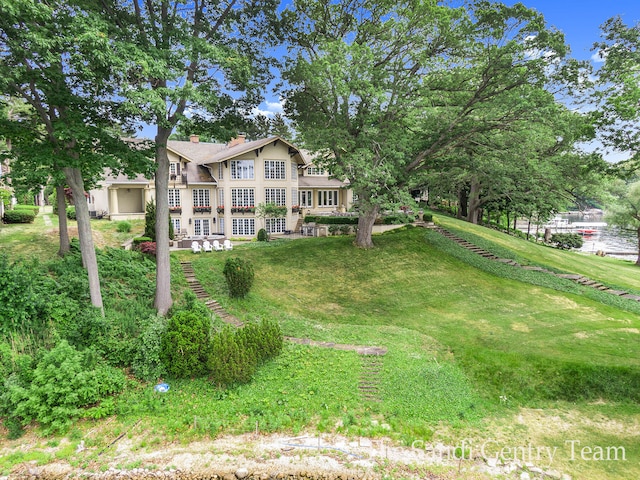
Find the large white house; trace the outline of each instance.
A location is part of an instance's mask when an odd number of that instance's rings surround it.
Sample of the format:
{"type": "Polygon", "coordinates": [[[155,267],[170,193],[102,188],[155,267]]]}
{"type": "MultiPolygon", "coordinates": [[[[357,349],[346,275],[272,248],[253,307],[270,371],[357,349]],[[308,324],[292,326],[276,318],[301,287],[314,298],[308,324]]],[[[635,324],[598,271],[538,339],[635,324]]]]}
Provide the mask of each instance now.
{"type": "MultiPolygon", "coordinates": [[[[169,203],[174,231],[181,237],[201,237],[220,235],[230,238],[254,237],[260,228],[266,228],[269,233],[285,233],[299,230],[304,215],[329,213],[348,210],[353,204],[352,194],[345,183],[329,177],[326,172],[315,167],[308,154],[279,136],[246,142],[244,136],[240,135],[227,144],[200,143],[197,136],[191,136],[190,141],[169,141],[167,146],[170,160],[169,203]],[[286,207],[286,216],[279,218],[256,219],[255,206],[270,203],[286,207]]],[[[144,218],[146,203],[155,199],[154,181],[143,177],[130,178],[123,175],[106,177],[95,190],[90,191],[90,210],[111,220],[119,220],[144,218]]]]}

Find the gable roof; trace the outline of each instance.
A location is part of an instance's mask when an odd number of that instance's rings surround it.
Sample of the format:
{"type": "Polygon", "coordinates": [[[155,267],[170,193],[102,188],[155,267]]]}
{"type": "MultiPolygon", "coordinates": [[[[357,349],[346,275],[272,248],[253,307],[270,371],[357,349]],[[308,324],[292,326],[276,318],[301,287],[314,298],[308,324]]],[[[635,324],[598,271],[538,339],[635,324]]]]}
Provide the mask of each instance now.
{"type": "Polygon", "coordinates": [[[169,140],[167,143],[167,148],[176,154],[191,162],[198,164],[209,163],[207,160],[224,150],[228,148],[226,144],[184,141],[169,140]]]}

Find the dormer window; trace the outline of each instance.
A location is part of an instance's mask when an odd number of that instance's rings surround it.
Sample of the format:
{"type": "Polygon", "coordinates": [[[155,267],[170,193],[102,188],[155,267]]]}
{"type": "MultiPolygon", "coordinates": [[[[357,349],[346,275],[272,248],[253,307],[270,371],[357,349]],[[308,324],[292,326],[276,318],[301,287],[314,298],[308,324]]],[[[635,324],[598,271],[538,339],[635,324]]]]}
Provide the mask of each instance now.
{"type": "Polygon", "coordinates": [[[172,179],[176,179],[180,174],[180,163],[176,162],[172,162],[171,161],[169,170],[170,178],[172,179]]]}

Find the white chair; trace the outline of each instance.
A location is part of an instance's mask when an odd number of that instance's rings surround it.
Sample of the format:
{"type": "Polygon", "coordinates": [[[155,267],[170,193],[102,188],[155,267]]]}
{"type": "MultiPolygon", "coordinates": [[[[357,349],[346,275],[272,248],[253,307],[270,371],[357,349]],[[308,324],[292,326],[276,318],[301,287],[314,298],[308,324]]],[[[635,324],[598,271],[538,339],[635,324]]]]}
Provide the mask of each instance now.
{"type": "Polygon", "coordinates": [[[220,244],[218,240],[214,240],[213,243],[213,249],[216,251],[220,251],[224,250],[223,246],[221,245],[220,244]]]}
{"type": "Polygon", "coordinates": [[[192,248],[193,253],[199,253],[202,251],[202,247],[200,245],[197,241],[193,241],[191,245],[191,250],[192,248]]]}
{"type": "Polygon", "coordinates": [[[224,240],[223,245],[225,250],[232,250],[233,248],[233,247],[229,239],[225,239],[227,240],[224,240]]]}
{"type": "Polygon", "coordinates": [[[207,240],[206,239],[203,243],[202,247],[204,252],[210,252],[212,251],[212,247],[211,243],[207,240]]]}

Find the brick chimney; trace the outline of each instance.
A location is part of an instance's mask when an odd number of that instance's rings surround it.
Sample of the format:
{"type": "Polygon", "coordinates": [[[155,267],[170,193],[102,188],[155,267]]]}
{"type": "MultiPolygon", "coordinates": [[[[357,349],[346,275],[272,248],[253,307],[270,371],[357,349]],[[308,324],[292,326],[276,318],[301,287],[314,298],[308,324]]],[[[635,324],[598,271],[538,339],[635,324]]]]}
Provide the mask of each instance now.
{"type": "Polygon", "coordinates": [[[199,143],[199,136],[194,134],[193,134],[189,136],[191,144],[192,143],[199,143]]]}
{"type": "Polygon", "coordinates": [[[229,142],[228,147],[231,148],[237,145],[239,145],[245,143],[245,141],[246,135],[243,133],[239,133],[236,138],[233,139],[229,142]]]}

